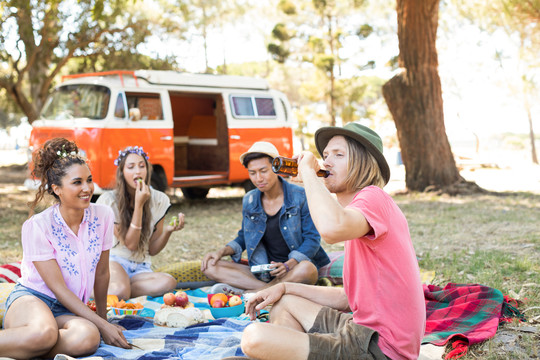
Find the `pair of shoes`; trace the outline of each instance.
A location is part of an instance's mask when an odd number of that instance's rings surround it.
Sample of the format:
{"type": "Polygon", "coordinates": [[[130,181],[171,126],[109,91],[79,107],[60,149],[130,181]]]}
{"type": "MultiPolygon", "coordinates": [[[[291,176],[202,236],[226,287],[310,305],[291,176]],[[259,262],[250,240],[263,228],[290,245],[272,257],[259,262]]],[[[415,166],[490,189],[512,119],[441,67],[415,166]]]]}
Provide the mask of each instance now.
{"type": "Polygon", "coordinates": [[[231,295],[241,295],[243,294],[245,290],[234,287],[225,283],[218,283],[214,285],[213,285],[209,291],[209,293],[214,294],[219,293],[223,293],[231,295]]]}

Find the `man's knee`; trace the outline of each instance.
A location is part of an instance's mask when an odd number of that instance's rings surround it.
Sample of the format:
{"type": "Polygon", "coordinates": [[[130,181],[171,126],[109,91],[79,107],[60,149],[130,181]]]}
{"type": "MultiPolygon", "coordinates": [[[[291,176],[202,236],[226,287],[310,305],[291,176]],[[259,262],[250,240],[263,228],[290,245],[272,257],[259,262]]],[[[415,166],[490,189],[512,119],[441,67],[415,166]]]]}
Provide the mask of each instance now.
{"type": "Polygon", "coordinates": [[[271,320],[278,321],[281,317],[285,316],[289,316],[294,308],[295,299],[298,298],[294,295],[283,295],[277,302],[273,304],[270,310],[270,318],[271,322],[275,322],[271,320]]]}
{"type": "Polygon", "coordinates": [[[289,281],[308,284],[315,284],[318,278],[318,271],[315,265],[309,261],[302,261],[292,269],[292,277],[289,281]]]}
{"type": "Polygon", "coordinates": [[[208,263],[206,268],[203,272],[203,274],[207,277],[212,280],[215,280],[215,278],[219,272],[219,265],[221,260],[220,260],[214,265],[208,263]]]}
{"type": "Polygon", "coordinates": [[[241,346],[242,350],[246,355],[250,357],[254,357],[261,352],[261,348],[265,343],[265,324],[259,323],[252,323],[244,329],[242,336],[241,342],[241,346]]]}

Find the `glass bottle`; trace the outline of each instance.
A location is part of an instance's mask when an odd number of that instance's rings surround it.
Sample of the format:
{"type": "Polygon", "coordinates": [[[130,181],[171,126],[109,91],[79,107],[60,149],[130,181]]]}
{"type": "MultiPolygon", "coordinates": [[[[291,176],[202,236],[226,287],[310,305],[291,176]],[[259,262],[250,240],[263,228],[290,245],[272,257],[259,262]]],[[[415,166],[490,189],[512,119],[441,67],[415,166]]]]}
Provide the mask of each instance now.
{"type": "MultiPolygon", "coordinates": [[[[298,175],[298,165],[297,160],[280,156],[273,159],[272,164],[272,169],[274,173],[288,175],[293,177],[298,175]]],[[[321,169],[317,171],[317,176],[322,177],[327,177],[330,173],[326,170],[321,169]]]]}

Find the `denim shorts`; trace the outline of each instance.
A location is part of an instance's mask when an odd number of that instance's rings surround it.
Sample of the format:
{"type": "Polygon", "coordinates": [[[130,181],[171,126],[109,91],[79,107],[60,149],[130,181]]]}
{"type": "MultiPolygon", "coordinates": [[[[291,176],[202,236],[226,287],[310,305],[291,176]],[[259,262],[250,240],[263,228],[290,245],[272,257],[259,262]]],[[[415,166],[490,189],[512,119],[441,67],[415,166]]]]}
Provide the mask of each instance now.
{"type": "Polygon", "coordinates": [[[109,255],[109,261],[113,261],[121,265],[128,275],[130,279],[134,276],[141,273],[152,272],[151,265],[152,264],[144,262],[142,263],[137,262],[115,255],[109,255]]]}
{"type": "Polygon", "coordinates": [[[62,315],[75,315],[57,300],[35,290],[29,288],[17,283],[7,299],[5,308],[6,312],[13,302],[20,297],[27,295],[31,295],[36,297],[42,301],[50,308],[52,313],[55,318],[62,315]]]}
{"type": "Polygon", "coordinates": [[[344,313],[328,307],[323,306],[316,318],[312,327],[308,332],[310,352],[307,360],[340,359],[385,360],[389,359],[381,350],[378,345],[378,339],[379,335],[377,331],[353,322],[352,314],[348,313],[344,313]]]}

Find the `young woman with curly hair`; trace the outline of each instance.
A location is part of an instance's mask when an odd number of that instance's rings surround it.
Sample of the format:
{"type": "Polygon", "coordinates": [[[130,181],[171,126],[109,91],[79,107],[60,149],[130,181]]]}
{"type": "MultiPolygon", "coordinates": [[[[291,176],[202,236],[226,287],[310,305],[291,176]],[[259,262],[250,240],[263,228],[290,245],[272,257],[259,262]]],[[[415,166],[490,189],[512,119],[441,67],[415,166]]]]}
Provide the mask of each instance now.
{"type": "Polygon", "coordinates": [[[107,288],[109,283],[109,250],[113,241],[114,215],[110,208],[90,203],[94,190],[91,172],[85,160],[79,155],[76,144],[62,138],[56,138],[46,142],[34,155],[34,174],[41,182],[34,200],[30,204],[32,212],[46,194],[52,195],[56,201],[54,205],[31,217],[23,224],[22,231],[23,258],[21,264],[21,277],[6,301],[6,311],[3,324],[4,330],[0,331],[0,357],[21,358],[31,358],[40,357],[51,358],[60,353],[76,357],[93,354],[99,346],[101,337],[105,343],[125,348],[131,347],[124,337],[121,328],[107,322],[106,309],[107,288]],[[92,311],[86,304],[93,291],[97,312],[92,311]]]}

